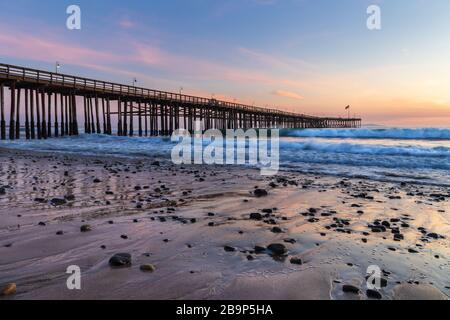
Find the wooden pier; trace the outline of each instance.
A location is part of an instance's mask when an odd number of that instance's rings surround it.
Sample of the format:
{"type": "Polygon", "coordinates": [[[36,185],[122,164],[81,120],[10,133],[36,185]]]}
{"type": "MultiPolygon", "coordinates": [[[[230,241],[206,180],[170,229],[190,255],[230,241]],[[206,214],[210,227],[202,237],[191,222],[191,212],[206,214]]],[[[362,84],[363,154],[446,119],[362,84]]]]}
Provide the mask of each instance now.
{"type": "Polygon", "coordinates": [[[194,130],[196,121],[200,121],[203,129],[296,128],[357,128],[361,126],[361,118],[340,118],[320,117],[263,108],[199,97],[148,89],[39,70],[4,64],[0,64],[0,138],[15,140],[23,136],[27,139],[44,139],[69,135],[78,135],[80,131],[89,134],[116,134],[120,136],[167,136],[177,129],[194,130]],[[84,129],[80,130],[78,119],[84,119],[84,129]],[[9,122],[5,116],[5,107],[9,112],[9,122]],[[9,90],[8,99],[5,91],[9,90]],[[21,134],[21,127],[25,132],[21,134]]]}

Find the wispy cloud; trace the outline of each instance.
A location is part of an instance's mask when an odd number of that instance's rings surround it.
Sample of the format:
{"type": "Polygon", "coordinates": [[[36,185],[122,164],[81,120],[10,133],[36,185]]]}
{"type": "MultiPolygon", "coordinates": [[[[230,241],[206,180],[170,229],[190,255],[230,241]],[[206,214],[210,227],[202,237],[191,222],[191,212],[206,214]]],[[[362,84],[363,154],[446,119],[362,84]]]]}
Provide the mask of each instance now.
{"type": "Polygon", "coordinates": [[[124,18],[120,20],[118,24],[123,29],[131,29],[135,27],[136,25],[136,23],[128,18],[124,18]]]}
{"type": "Polygon", "coordinates": [[[297,100],[303,100],[304,98],[304,97],[297,93],[283,90],[275,90],[273,93],[273,94],[281,97],[285,97],[297,100]]]}
{"type": "Polygon", "coordinates": [[[279,68],[285,68],[289,69],[298,68],[304,69],[305,68],[313,68],[314,65],[305,61],[300,59],[296,59],[285,57],[281,57],[263,52],[258,51],[243,47],[239,47],[238,52],[242,55],[250,59],[268,67],[279,68]]]}
{"type": "Polygon", "coordinates": [[[67,61],[72,61],[76,64],[83,66],[92,65],[93,62],[100,61],[104,63],[115,61],[120,61],[121,57],[119,55],[107,52],[74,45],[68,42],[44,38],[17,32],[9,32],[7,29],[1,28],[0,33],[0,54],[16,58],[31,59],[42,61],[54,61],[63,58],[67,61]]]}

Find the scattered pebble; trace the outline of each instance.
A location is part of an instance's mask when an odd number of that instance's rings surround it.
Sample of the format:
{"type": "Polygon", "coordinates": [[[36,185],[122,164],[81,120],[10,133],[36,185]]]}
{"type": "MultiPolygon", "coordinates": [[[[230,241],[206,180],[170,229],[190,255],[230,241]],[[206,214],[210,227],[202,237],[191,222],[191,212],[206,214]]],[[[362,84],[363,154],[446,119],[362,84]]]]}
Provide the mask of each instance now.
{"type": "Polygon", "coordinates": [[[140,266],[140,270],[144,272],[154,272],[156,269],[154,265],[150,264],[144,264],[140,266]]]}
{"type": "Polygon", "coordinates": [[[343,292],[355,294],[359,294],[360,293],[360,289],[352,285],[349,285],[347,284],[342,286],[344,287],[342,288],[343,292]]]}
{"type": "Polygon", "coordinates": [[[3,287],[3,289],[1,291],[1,296],[7,296],[14,295],[16,293],[17,289],[17,287],[15,283],[10,283],[3,287]]]}
{"type": "Polygon", "coordinates": [[[287,251],[286,247],[282,244],[276,243],[272,244],[271,244],[266,248],[269,250],[275,255],[284,255],[287,251]]]}
{"type": "Polygon", "coordinates": [[[83,232],[88,232],[92,230],[92,227],[90,225],[86,224],[87,225],[83,225],[80,227],[80,231],[83,232]]]}
{"type": "Polygon", "coordinates": [[[127,267],[131,266],[131,255],[128,253],[118,253],[116,254],[110,258],[109,262],[110,266],[115,267],[127,267]]]}

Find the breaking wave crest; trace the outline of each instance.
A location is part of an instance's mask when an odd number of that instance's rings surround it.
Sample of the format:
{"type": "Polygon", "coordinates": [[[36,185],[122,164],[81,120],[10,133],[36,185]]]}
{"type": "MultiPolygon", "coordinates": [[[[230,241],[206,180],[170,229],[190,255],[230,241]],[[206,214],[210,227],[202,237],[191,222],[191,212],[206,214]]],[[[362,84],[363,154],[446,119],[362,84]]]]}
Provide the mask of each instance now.
{"type": "Polygon", "coordinates": [[[311,137],[334,138],[343,138],[366,139],[372,138],[381,139],[402,139],[406,140],[410,139],[415,140],[446,140],[450,139],[450,129],[428,128],[390,128],[374,129],[362,128],[360,129],[291,129],[281,130],[281,136],[292,137],[311,137]]]}

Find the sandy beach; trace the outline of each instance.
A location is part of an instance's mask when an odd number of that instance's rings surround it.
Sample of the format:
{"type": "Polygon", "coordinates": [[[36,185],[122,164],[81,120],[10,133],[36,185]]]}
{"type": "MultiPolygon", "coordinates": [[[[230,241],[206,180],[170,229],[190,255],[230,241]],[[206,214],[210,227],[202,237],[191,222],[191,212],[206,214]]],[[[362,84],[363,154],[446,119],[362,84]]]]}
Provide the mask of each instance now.
{"type": "Polygon", "coordinates": [[[275,177],[262,177],[256,169],[234,166],[176,166],[163,159],[108,158],[51,154],[1,149],[0,157],[0,287],[15,282],[18,292],[0,299],[308,299],[448,299],[450,292],[450,244],[448,238],[450,234],[450,190],[445,187],[395,183],[281,172],[275,177]],[[376,264],[382,271],[382,289],[367,293],[366,283],[367,268],[376,264]],[[68,290],[66,268],[74,264],[82,268],[81,290],[68,290]],[[110,259],[117,253],[131,254],[131,265],[119,268],[110,266],[110,259]]]}

